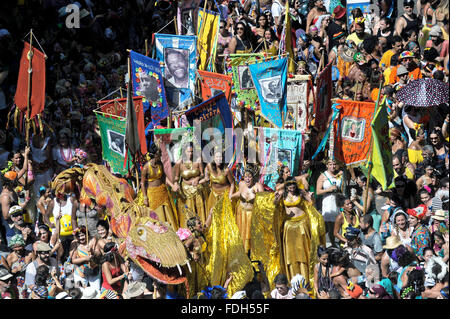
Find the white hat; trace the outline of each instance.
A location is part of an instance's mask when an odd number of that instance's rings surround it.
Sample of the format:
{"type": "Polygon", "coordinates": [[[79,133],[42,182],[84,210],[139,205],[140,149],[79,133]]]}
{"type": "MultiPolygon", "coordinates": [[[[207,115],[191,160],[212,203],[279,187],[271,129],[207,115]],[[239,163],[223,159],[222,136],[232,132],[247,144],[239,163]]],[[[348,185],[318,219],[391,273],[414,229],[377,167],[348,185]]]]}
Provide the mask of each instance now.
{"type": "Polygon", "coordinates": [[[246,292],[243,290],[235,292],[231,298],[232,299],[245,299],[246,297],[246,292]]]}
{"type": "Polygon", "coordinates": [[[0,280],[4,281],[14,276],[4,267],[0,267],[0,280]]]}
{"type": "Polygon", "coordinates": [[[127,289],[123,295],[124,299],[129,299],[137,297],[143,294],[146,288],[146,284],[143,282],[138,281],[134,281],[129,284],[127,289]]]}
{"type": "Polygon", "coordinates": [[[430,29],[429,35],[432,36],[440,36],[442,35],[442,31],[440,27],[441,26],[435,25],[430,29]]]}
{"type": "Polygon", "coordinates": [[[64,291],[59,293],[55,296],[55,299],[73,299],[67,294],[68,293],[64,291]]]}
{"type": "Polygon", "coordinates": [[[98,295],[99,295],[97,290],[93,287],[89,286],[89,287],[84,288],[82,292],[82,296],[81,299],[98,299],[98,295]]]}

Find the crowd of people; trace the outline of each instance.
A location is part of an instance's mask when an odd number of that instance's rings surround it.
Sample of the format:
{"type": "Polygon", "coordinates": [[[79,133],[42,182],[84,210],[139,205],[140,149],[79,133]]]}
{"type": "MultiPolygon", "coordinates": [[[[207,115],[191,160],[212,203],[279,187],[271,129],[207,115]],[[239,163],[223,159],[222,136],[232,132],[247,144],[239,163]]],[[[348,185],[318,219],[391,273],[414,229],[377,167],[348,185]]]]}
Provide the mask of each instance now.
{"type": "MultiPolygon", "coordinates": [[[[310,75],[314,82],[324,65],[333,65],[333,98],[376,102],[380,85],[381,94],[388,104],[389,129],[394,177],[387,190],[358,167],[348,168],[324,152],[312,159],[323,134],[312,125],[307,128],[303,162],[297,176],[282,165],[276,189],[270,190],[259,182],[258,169],[247,167],[238,181],[219,151],[211,164],[193,158],[195,145],[186,144],[181,161],[172,164],[172,180],[166,176],[158,147],[154,143],[149,146],[148,160],[140,171],[140,203],[152,209],[176,230],[188,230],[192,237],[184,242],[193,262],[201,263],[207,238],[203,235],[211,226],[211,213],[220,198],[225,196],[234,202],[234,220],[242,240],[242,249],[251,257],[252,246],[251,217],[255,210],[257,193],[272,193],[271,204],[282,213],[280,249],[284,259],[279,272],[270,283],[263,262],[254,263],[255,277],[234,295],[227,294],[227,286],[233,279],[232,273],[220,286],[200,286],[194,298],[225,299],[448,299],[449,162],[448,103],[426,107],[406,105],[396,99],[397,92],[415,80],[429,78],[449,83],[449,0],[371,0],[377,9],[365,14],[359,7],[348,13],[346,0],[290,0],[288,13],[285,0],[207,1],[205,8],[221,14],[216,63],[216,72],[225,73],[224,61],[229,54],[258,52],[276,55],[283,40],[286,15],[290,16],[297,74],[310,75]],[[183,216],[184,206],[196,213],[196,217],[183,216]]],[[[1,299],[127,299],[136,298],[169,299],[186,298],[179,286],[160,283],[119,253],[115,234],[111,231],[107,209],[93,201],[90,206],[74,194],[56,192],[51,183],[61,171],[91,163],[102,164],[101,136],[94,112],[97,101],[114,92],[124,84],[127,71],[127,49],[144,52],[146,43],[155,32],[177,34],[173,20],[179,1],[94,1],[80,0],[80,28],[66,28],[66,7],[71,1],[26,1],[0,3],[0,146],[1,190],[0,285],[1,299]],[[41,126],[34,125],[28,144],[23,130],[12,112],[23,41],[32,28],[47,57],[46,101],[41,126]]],[[[197,7],[205,7],[204,1],[198,1],[197,7]]],[[[132,179],[134,172],[124,178],[132,179]]]]}

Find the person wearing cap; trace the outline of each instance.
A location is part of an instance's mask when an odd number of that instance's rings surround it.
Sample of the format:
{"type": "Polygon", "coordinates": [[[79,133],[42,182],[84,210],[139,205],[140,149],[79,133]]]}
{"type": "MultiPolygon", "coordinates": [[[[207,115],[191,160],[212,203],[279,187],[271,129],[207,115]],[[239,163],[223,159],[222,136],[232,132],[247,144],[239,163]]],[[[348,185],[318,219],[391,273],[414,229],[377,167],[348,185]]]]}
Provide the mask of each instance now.
{"type": "Polygon", "coordinates": [[[435,59],[439,62],[443,62],[445,55],[446,57],[449,53],[449,41],[444,39],[443,40],[441,27],[438,25],[434,25],[431,29],[429,33],[429,38],[431,39],[426,42],[426,47],[432,47],[436,49],[439,54],[439,56],[435,59]]]}
{"type": "Polygon", "coordinates": [[[50,256],[56,258],[57,261],[61,261],[61,258],[64,252],[61,242],[60,243],[58,234],[59,228],[59,223],[57,223],[56,230],[57,230],[55,236],[52,236],[52,232],[48,226],[44,224],[40,224],[38,227],[38,236],[37,240],[33,243],[33,250],[37,256],[37,245],[42,242],[47,244],[51,247],[50,256]]]}
{"type": "MultiPolygon", "coordinates": [[[[356,228],[348,226],[344,235],[347,240],[347,244],[344,248],[349,254],[350,260],[353,264],[361,273],[364,277],[368,265],[376,265],[377,263],[375,256],[371,248],[363,244],[360,236],[361,232],[360,228],[356,228]]],[[[365,283],[365,278],[361,277],[358,279],[358,283],[365,283]]]]}
{"type": "Polygon", "coordinates": [[[357,48],[365,39],[370,37],[371,35],[370,34],[365,32],[365,18],[361,17],[355,19],[354,24],[355,22],[354,32],[347,36],[346,40],[354,43],[354,44],[357,48]]]}
{"type": "Polygon", "coordinates": [[[419,32],[420,24],[419,20],[417,16],[414,12],[414,4],[415,6],[414,0],[404,0],[403,3],[404,13],[402,16],[398,17],[396,22],[395,29],[395,34],[404,37],[406,32],[410,30],[416,30],[417,34],[419,32]]]}
{"type": "Polygon", "coordinates": [[[328,26],[327,30],[329,41],[329,48],[333,48],[339,41],[339,39],[334,37],[336,34],[345,33],[347,28],[346,23],[346,10],[343,6],[339,5],[335,7],[331,16],[332,20],[328,26]]]}
{"type": "Polygon", "coordinates": [[[403,87],[408,83],[410,79],[409,77],[409,73],[405,66],[401,65],[399,66],[398,66],[396,75],[399,80],[393,86],[396,91],[400,90],[403,87]]]}
{"type": "Polygon", "coordinates": [[[10,227],[6,232],[6,237],[8,245],[12,237],[18,234],[22,236],[26,246],[27,250],[32,250],[32,245],[34,242],[36,237],[31,224],[25,223],[24,218],[24,211],[22,207],[17,204],[9,209],[9,218],[13,223],[10,227]]]}
{"type": "Polygon", "coordinates": [[[411,237],[411,247],[413,248],[414,252],[418,259],[423,260],[423,251],[425,247],[430,247],[431,243],[431,236],[429,231],[426,226],[422,224],[422,222],[426,215],[428,208],[423,204],[413,209],[408,209],[407,212],[409,216],[409,223],[413,230],[411,237]]]}
{"type": "MultiPolygon", "coordinates": [[[[422,73],[420,68],[416,63],[414,60],[415,58],[414,54],[410,51],[404,51],[399,55],[399,59],[400,65],[403,65],[408,71],[408,76],[411,80],[415,80],[421,78],[422,78],[422,73]]],[[[395,83],[399,81],[399,79],[397,75],[394,79],[395,83]]]]}
{"type": "Polygon", "coordinates": [[[0,266],[0,299],[18,299],[18,292],[15,284],[14,283],[14,277],[5,266],[0,266]]]}
{"type": "Polygon", "coordinates": [[[36,247],[36,253],[37,255],[35,260],[27,266],[25,274],[25,285],[31,289],[35,286],[35,279],[38,268],[43,265],[49,268],[49,272],[52,273],[56,270],[60,271],[59,270],[59,266],[60,264],[54,257],[50,257],[51,248],[50,245],[44,242],[39,242],[36,247]]]}

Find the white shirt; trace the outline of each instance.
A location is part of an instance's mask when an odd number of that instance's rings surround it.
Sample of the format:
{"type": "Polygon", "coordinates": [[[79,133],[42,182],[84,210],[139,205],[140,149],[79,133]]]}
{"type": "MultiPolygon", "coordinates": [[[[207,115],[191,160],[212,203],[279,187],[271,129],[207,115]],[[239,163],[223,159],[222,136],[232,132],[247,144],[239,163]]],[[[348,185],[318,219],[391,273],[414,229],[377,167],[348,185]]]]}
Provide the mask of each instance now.
{"type": "MultiPolygon", "coordinates": [[[[31,285],[35,285],[35,281],[36,271],[37,270],[36,266],[34,262],[32,262],[27,265],[25,273],[25,285],[27,286],[31,285]]],[[[50,257],[50,265],[49,272],[51,273],[53,269],[58,269],[58,264],[56,259],[52,257],[50,257]]]]}

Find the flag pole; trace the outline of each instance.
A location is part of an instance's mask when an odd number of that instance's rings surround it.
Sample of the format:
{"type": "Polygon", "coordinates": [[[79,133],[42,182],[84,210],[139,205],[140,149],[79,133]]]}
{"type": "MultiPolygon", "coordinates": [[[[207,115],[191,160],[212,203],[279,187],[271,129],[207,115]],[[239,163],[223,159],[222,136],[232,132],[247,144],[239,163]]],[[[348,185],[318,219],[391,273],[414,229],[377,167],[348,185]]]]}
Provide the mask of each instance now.
{"type": "MultiPolygon", "coordinates": [[[[373,155],[373,142],[374,144],[373,133],[372,135],[370,145],[370,149],[368,158],[369,160],[368,165],[369,165],[366,183],[366,188],[364,192],[363,211],[363,215],[365,215],[368,209],[367,205],[369,193],[369,187],[373,165],[372,161],[373,155]]],[[[380,81],[378,94],[377,99],[375,106],[374,115],[375,115],[378,108],[378,106],[381,94],[382,81],[380,81]]]]}
{"type": "MultiPolygon", "coordinates": [[[[137,192],[138,194],[140,190],[139,179],[139,174],[136,162],[136,154],[132,154],[132,165],[134,165],[135,170],[136,182],[136,186],[137,192]]],[[[131,63],[131,59],[129,54],[127,61],[128,66],[128,70],[129,78],[128,85],[131,86],[132,84],[131,63]]],[[[128,94],[133,90],[130,88],[127,90],[128,94]]],[[[127,96],[127,99],[131,98],[127,96]]],[[[127,118],[129,115],[130,114],[127,114],[127,118]]],[[[132,96],[131,99],[132,101],[132,96]]]]}
{"type": "Polygon", "coordinates": [[[27,97],[27,101],[26,122],[26,144],[28,148],[30,146],[29,135],[30,122],[31,104],[31,91],[32,69],[33,48],[32,44],[33,36],[33,31],[31,28],[30,33],[30,48],[27,57],[29,61],[28,76],[27,97]]]}
{"type": "Polygon", "coordinates": [[[148,56],[148,40],[146,37],[145,42],[145,55],[148,56]]]}

